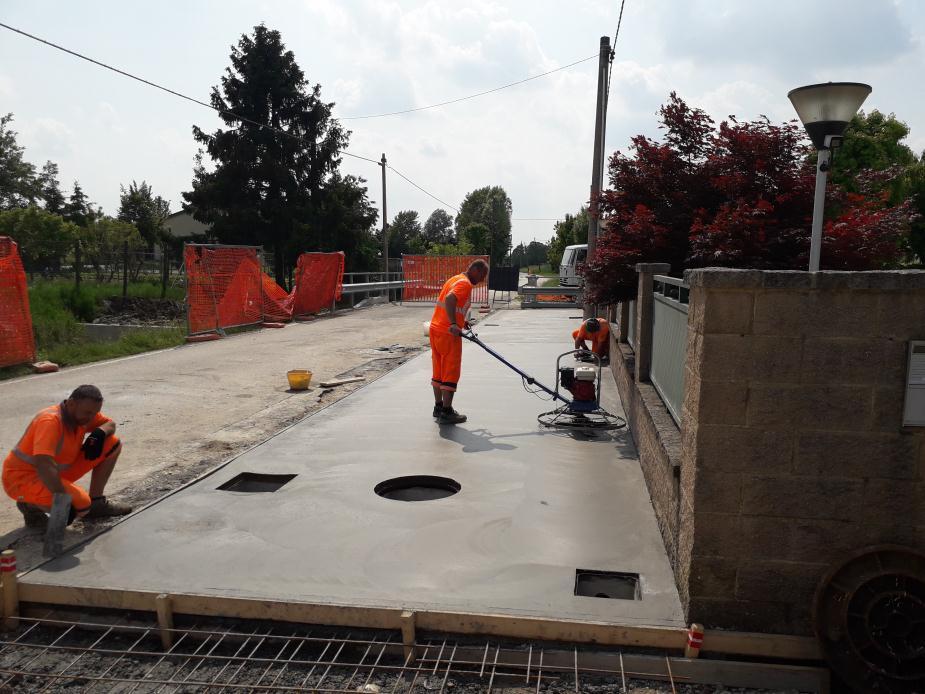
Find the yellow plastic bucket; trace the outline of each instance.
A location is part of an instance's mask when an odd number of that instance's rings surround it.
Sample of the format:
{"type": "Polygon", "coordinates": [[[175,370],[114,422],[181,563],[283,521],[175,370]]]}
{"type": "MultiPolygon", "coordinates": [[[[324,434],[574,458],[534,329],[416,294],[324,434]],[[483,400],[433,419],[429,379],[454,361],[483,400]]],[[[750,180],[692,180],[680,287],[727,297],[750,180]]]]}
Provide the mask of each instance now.
{"type": "Polygon", "coordinates": [[[291,390],[307,390],[311,381],[312,373],[311,371],[304,369],[295,369],[287,372],[287,379],[291,390]]]}

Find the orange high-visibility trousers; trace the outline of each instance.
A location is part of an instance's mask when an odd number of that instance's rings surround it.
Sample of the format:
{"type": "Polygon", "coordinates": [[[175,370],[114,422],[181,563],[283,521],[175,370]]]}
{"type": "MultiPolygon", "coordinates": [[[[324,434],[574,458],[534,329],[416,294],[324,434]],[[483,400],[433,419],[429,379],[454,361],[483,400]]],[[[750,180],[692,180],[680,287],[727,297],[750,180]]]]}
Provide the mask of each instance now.
{"type": "MultiPolygon", "coordinates": [[[[106,447],[103,454],[95,460],[88,460],[81,450],[73,462],[66,466],[59,466],[61,481],[66,493],[71,496],[72,508],[76,511],[83,511],[89,508],[91,501],[89,493],[74,483],[94,469],[120,447],[119,438],[113,435],[106,438],[106,447]]],[[[36,470],[31,467],[27,468],[9,469],[4,465],[2,477],[3,487],[8,496],[15,500],[43,507],[51,507],[53,500],[52,493],[40,479],[36,470]]]]}
{"type": "Polygon", "coordinates": [[[448,333],[444,333],[431,329],[430,338],[433,366],[431,383],[442,390],[455,391],[461,374],[462,338],[448,333]]]}

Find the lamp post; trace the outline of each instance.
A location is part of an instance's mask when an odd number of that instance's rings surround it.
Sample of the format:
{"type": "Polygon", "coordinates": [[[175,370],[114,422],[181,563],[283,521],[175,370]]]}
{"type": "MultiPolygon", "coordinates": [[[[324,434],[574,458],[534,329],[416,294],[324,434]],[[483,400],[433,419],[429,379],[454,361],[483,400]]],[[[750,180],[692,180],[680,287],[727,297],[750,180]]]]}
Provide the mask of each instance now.
{"type": "Polygon", "coordinates": [[[848,82],[830,82],[810,85],[791,90],[788,95],[818,153],[809,266],[809,272],[819,271],[821,248],[824,204],[827,178],[833,150],[841,144],[843,132],[872,90],[868,84],[848,82]]]}

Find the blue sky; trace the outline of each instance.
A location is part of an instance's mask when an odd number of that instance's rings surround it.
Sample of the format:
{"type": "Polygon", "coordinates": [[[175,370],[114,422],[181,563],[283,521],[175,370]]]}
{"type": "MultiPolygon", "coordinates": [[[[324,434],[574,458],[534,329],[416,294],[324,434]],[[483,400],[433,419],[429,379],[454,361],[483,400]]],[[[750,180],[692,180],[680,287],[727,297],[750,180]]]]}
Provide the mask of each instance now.
{"type": "MultiPolygon", "coordinates": [[[[421,106],[477,92],[555,68],[596,53],[600,36],[615,32],[620,1],[541,2],[330,0],[112,2],[108,0],[0,0],[0,20],[204,100],[227,66],[230,45],[260,21],[280,31],[311,83],[321,83],[323,98],[336,102],[335,116],[348,117],[421,106]]],[[[925,4],[914,0],[628,0],[613,70],[607,129],[607,152],[625,148],[637,132],[657,137],[656,111],[672,89],[719,120],[729,114],[785,120],[795,117],[785,94],[793,87],[825,80],[867,81],[875,90],[864,107],[895,113],[913,129],[908,143],[918,152],[925,150],[925,98],[917,84],[925,68],[925,4]]],[[[515,218],[555,218],[576,210],[589,196],[596,60],[553,75],[478,99],[405,116],[344,121],[353,132],[349,151],[375,159],[385,152],[391,165],[443,200],[457,206],[468,191],[484,185],[503,185],[512,198],[515,218]]],[[[109,214],[117,209],[120,184],[145,179],[178,210],[182,191],[189,188],[195,148],[190,126],[214,129],[218,118],[205,110],[0,29],[0,112],[12,112],[28,159],[40,166],[47,158],[58,162],[67,189],[75,178],[109,214]]],[[[439,204],[394,175],[389,180],[389,212],[415,208],[424,219],[439,204]]],[[[369,179],[371,199],[380,204],[379,167],[346,157],[342,169],[369,179]]],[[[514,242],[549,239],[553,222],[514,221],[514,242]]]]}

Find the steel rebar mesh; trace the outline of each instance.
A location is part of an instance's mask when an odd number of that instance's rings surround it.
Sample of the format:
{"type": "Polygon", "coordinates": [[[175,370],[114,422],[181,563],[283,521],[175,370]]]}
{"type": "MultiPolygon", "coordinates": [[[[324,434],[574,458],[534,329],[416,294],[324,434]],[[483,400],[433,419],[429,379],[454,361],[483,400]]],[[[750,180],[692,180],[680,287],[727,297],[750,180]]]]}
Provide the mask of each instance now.
{"type": "Polygon", "coordinates": [[[652,680],[664,682],[665,692],[674,691],[678,677],[672,677],[667,656],[653,672],[630,672],[623,669],[621,656],[616,667],[603,668],[590,662],[589,652],[577,649],[550,648],[536,644],[514,644],[442,637],[418,641],[413,656],[406,654],[399,632],[365,632],[275,623],[226,623],[192,624],[170,630],[173,644],[165,650],[157,623],[128,618],[76,621],[54,618],[21,618],[19,629],[0,638],[0,691],[71,692],[268,692],[307,691],[335,693],[350,692],[483,692],[500,691],[579,692],[590,686],[601,692],[631,692],[633,681],[652,680]]]}

